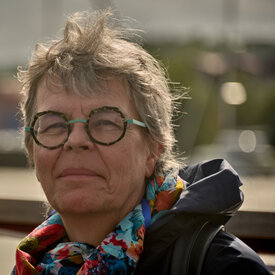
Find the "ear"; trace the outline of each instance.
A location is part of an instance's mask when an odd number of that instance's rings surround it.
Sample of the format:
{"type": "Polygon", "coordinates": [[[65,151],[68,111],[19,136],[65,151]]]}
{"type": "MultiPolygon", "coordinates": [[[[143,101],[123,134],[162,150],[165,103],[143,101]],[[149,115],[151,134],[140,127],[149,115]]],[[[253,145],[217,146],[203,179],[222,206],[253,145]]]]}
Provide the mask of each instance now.
{"type": "Polygon", "coordinates": [[[156,163],[157,163],[159,156],[163,149],[163,145],[155,141],[151,140],[149,144],[148,145],[148,149],[149,151],[146,163],[146,167],[145,174],[146,178],[147,178],[151,177],[154,172],[156,163]]]}

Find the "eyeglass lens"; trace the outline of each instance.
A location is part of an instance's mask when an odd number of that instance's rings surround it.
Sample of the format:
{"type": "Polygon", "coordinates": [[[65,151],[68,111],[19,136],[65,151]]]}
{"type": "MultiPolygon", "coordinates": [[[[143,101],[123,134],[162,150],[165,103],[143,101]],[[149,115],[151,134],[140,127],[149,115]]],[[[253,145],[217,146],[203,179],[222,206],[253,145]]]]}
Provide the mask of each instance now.
{"type": "MultiPolygon", "coordinates": [[[[89,136],[96,142],[100,143],[105,144],[113,143],[117,141],[123,136],[125,129],[125,123],[124,119],[120,113],[112,109],[105,108],[92,111],[90,115],[86,126],[85,126],[89,136]]],[[[60,114],[53,113],[49,112],[39,116],[35,122],[34,127],[34,134],[37,140],[43,145],[47,147],[55,147],[65,143],[68,137],[70,130],[71,124],[78,122],[78,119],[72,122],[66,121],[64,117],[60,114]]]]}

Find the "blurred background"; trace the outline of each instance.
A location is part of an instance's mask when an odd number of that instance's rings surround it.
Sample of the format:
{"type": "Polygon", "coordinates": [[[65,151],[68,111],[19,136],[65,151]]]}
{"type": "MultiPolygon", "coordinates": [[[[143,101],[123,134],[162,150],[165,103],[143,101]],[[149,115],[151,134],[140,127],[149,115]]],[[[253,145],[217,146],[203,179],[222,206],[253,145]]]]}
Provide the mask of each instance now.
{"type": "MultiPolygon", "coordinates": [[[[33,172],[28,168],[22,145],[22,139],[19,129],[21,124],[19,111],[20,85],[15,78],[18,65],[25,67],[37,42],[45,42],[60,35],[67,16],[75,11],[90,10],[97,10],[111,6],[118,18],[132,18],[126,22],[130,27],[145,31],[140,33],[144,47],[164,65],[172,82],[181,84],[189,89],[189,98],[180,103],[181,115],[175,114],[176,133],[179,149],[189,164],[212,158],[226,158],[242,177],[246,199],[239,215],[231,225],[230,229],[245,240],[257,250],[274,253],[275,225],[275,65],[275,0],[160,0],[156,1],[148,0],[131,1],[127,0],[20,0],[0,0],[0,195],[0,228],[20,232],[27,231],[40,221],[43,210],[39,202],[46,200],[33,172]]],[[[6,230],[2,240],[15,239],[6,230]]],[[[271,267],[275,265],[275,260],[273,264],[268,262],[271,267]]]]}
{"type": "Polygon", "coordinates": [[[18,129],[20,122],[20,115],[18,114],[19,84],[15,78],[17,66],[25,66],[37,42],[45,42],[61,33],[67,15],[80,10],[95,10],[110,6],[114,8],[117,17],[122,18],[128,17],[134,19],[128,21],[129,26],[142,30],[143,44],[167,69],[170,79],[190,89],[189,95],[191,99],[183,102],[180,108],[187,114],[176,118],[175,123],[181,126],[176,129],[180,150],[190,163],[203,159],[217,157],[226,157],[241,174],[270,173],[274,170],[275,122],[275,10],[275,0],[257,0],[176,0],[168,1],[162,0],[154,1],[142,0],[137,2],[122,0],[92,0],[88,1],[60,0],[36,0],[10,1],[0,0],[0,32],[1,36],[0,53],[0,166],[23,166],[27,164],[22,153],[20,136],[18,129]]]}

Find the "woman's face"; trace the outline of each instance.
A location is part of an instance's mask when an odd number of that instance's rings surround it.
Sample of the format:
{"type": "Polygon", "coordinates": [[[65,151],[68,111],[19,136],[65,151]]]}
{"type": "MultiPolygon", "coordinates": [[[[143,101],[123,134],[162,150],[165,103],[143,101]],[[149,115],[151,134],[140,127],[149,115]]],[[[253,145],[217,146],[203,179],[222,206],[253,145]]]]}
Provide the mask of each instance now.
{"type": "MultiPolygon", "coordinates": [[[[79,214],[94,213],[100,214],[105,213],[124,216],[134,208],[140,201],[144,193],[145,185],[145,178],[151,176],[154,170],[156,159],[149,149],[140,127],[133,125],[128,125],[124,138],[115,144],[108,146],[96,144],[90,140],[85,130],[83,122],[72,123],[72,131],[67,141],[63,147],[52,150],[41,147],[34,143],[32,152],[37,176],[50,203],[58,212],[63,213],[79,214]]],[[[104,92],[99,92],[90,97],[82,97],[75,94],[71,91],[66,92],[56,86],[51,85],[43,80],[38,88],[37,101],[37,112],[50,110],[64,113],[68,120],[81,119],[87,119],[91,110],[104,106],[114,106],[119,108],[127,119],[132,118],[139,119],[134,105],[129,96],[129,89],[127,83],[119,78],[104,83],[104,92]]]]}

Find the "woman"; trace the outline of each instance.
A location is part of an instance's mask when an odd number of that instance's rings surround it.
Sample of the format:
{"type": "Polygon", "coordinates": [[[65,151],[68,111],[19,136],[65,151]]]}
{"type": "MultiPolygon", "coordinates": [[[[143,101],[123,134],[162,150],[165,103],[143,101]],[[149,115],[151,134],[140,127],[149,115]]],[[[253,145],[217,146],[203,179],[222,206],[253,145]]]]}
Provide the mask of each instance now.
{"type": "MultiPolygon", "coordinates": [[[[25,143],[30,162],[34,164],[36,175],[54,212],[20,243],[16,252],[16,265],[12,274],[150,274],[172,274],[173,249],[178,238],[197,226],[202,219],[223,220],[225,215],[232,212],[232,205],[241,205],[242,195],[238,188],[240,184],[238,177],[227,163],[217,160],[181,170],[178,176],[180,164],[176,159],[173,148],[175,142],[171,121],[173,102],[163,70],[153,57],[136,44],[129,41],[124,30],[119,30],[111,26],[111,16],[107,11],[97,15],[77,14],[69,18],[62,39],[47,45],[38,45],[26,71],[20,70],[19,78],[22,82],[25,100],[22,106],[25,126],[25,143]]],[[[252,274],[269,274],[258,256],[233,236],[220,231],[210,247],[203,269],[203,274],[225,274],[226,269],[237,274],[244,269],[252,274]],[[228,243],[234,244],[237,248],[226,249],[228,243]],[[244,255],[241,259],[237,253],[244,255]]],[[[182,259],[186,258],[183,251],[182,259]]]]}

